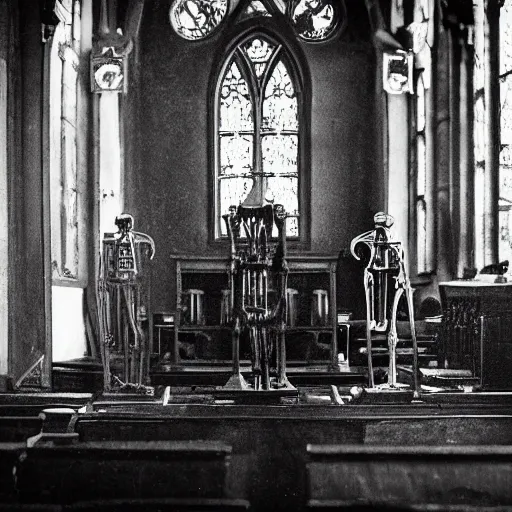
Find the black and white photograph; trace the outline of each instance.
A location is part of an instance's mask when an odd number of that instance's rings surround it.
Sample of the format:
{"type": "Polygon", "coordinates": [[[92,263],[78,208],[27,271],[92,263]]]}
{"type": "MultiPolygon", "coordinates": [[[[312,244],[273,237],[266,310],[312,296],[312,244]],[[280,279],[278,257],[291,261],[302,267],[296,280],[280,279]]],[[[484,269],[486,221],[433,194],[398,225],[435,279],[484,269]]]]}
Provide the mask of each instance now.
{"type": "Polygon", "coordinates": [[[49,512],[210,512],[333,511],[512,512],[512,237],[512,0],[0,0],[0,511],[49,512]]]}

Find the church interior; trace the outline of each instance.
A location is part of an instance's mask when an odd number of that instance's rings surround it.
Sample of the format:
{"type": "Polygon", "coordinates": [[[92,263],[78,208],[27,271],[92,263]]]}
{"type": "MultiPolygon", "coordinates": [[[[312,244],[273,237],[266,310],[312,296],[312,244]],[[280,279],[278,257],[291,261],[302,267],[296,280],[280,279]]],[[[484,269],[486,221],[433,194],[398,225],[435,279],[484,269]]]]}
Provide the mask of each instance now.
{"type": "Polygon", "coordinates": [[[512,235],[512,0],[0,0],[0,257],[0,510],[75,511],[347,510],[512,511],[512,235]]]}

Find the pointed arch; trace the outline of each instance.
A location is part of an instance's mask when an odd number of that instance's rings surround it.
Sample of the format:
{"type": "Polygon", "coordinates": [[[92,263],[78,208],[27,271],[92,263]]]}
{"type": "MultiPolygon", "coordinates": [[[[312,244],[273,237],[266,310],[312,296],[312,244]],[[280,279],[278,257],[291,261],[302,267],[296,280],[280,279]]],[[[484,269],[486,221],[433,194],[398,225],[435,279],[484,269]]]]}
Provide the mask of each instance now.
{"type": "Polygon", "coordinates": [[[306,233],[306,199],[302,192],[305,185],[303,149],[309,110],[303,98],[304,86],[300,66],[285,43],[269,31],[253,30],[238,37],[230,46],[213,77],[213,129],[212,136],[213,172],[214,238],[218,239],[227,236],[221,218],[231,205],[241,203],[250,191],[254,176],[262,176],[268,185],[267,199],[283,204],[289,215],[287,226],[287,236],[301,241],[306,233]]]}

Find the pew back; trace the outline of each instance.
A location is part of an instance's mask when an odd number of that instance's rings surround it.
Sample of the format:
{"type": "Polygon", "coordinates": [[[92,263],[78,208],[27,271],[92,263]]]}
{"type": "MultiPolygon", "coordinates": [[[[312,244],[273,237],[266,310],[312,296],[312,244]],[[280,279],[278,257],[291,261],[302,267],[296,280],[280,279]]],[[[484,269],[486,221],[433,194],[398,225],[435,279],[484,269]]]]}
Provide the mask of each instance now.
{"type": "Polygon", "coordinates": [[[0,418],[0,442],[21,442],[41,432],[43,423],[43,417],[37,416],[4,416],[0,418]]]}
{"type": "Polygon", "coordinates": [[[308,505],[311,509],[329,507],[340,508],[359,505],[417,507],[434,506],[510,506],[512,511],[512,446],[402,446],[336,445],[308,445],[307,449],[309,457],[307,468],[308,505]]]}
{"type": "Polygon", "coordinates": [[[91,500],[170,498],[178,497],[197,498],[222,498],[224,494],[225,477],[231,446],[213,441],[150,441],[142,442],[120,441],[96,442],[78,442],[76,434],[56,436],[52,439],[44,437],[27,449],[27,457],[20,463],[18,481],[19,491],[29,503],[54,503],[63,504],[91,500]]]}

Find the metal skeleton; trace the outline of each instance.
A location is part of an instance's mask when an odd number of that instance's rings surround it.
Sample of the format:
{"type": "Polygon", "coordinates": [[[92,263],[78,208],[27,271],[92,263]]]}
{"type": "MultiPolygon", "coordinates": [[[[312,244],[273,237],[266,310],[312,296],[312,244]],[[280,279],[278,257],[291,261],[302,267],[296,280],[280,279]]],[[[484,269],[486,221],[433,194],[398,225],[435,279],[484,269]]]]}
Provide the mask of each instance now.
{"type": "Polygon", "coordinates": [[[250,389],[240,372],[240,357],[239,352],[240,336],[243,330],[248,330],[251,348],[252,370],[254,378],[254,390],[269,390],[273,388],[293,388],[286,377],[284,328],[286,315],[286,288],[288,269],[286,262],[286,234],[285,227],[286,213],[281,205],[266,204],[256,207],[242,205],[230,208],[230,213],[223,216],[231,242],[230,276],[233,332],[233,374],[226,385],[225,389],[250,389]],[[277,276],[278,302],[273,308],[268,304],[269,280],[269,273],[273,273],[277,276]],[[270,368],[272,362],[273,344],[272,333],[277,337],[276,356],[277,380],[271,383],[270,368]],[[269,242],[274,224],[278,230],[278,241],[272,255],[269,242]],[[245,238],[240,240],[240,230],[244,230],[245,238]]]}
{"type": "Polygon", "coordinates": [[[405,293],[407,303],[413,347],[413,387],[415,396],[419,396],[418,363],[418,355],[417,342],[414,319],[413,298],[413,292],[406,271],[403,251],[401,242],[392,239],[390,228],[394,222],[393,216],[380,212],[374,215],[375,229],[361,234],[352,240],[350,248],[352,254],[357,260],[361,259],[356,250],[357,244],[364,244],[370,249],[370,257],[364,272],[364,284],[366,303],[366,336],[367,346],[369,387],[374,388],[374,381],[372,357],[372,332],[378,332],[387,333],[389,352],[389,360],[388,383],[382,387],[393,389],[397,389],[396,350],[398,340],[397,329],[397,311],[400,298],[405,293]],[[395,290],[390,312],[388,308],[388,285],[391,278],[395,280],[394,286],[395,290]]]}
{"type": "Polygon", "coordinates": [[[152,259],[155,253],[155,243],[149,235],[133,231],[133,217],[128,214],[121,214],[114,220],[119,232],[112,234],[105,234],[102,244],[97,294],[102,359],[104,371],[104,392],[117,391],[151,394],[153,390],[149,385],[149,346],[147,337],[142,327],[143,321],[147,320],[147,312],[142,292],[141,269],[144,252],[152,259]]]}

